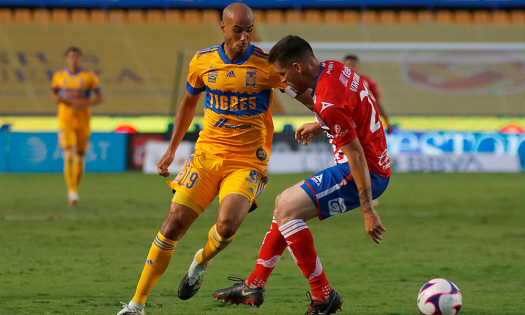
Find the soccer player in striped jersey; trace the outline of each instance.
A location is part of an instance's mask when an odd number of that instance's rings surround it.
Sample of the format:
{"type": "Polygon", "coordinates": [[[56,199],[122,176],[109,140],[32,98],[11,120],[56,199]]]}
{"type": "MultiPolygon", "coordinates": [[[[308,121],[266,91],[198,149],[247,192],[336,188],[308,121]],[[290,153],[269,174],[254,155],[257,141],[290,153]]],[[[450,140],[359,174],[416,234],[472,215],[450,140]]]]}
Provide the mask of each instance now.
{"type": "MultiPolygon", "coordinates": [[[[265,188],[267,181],[267,165],[271,150],[273,127],[271,112],[274,88],[285,90],[288,86],[282,82],[268,61],[268,54],[258,47],[250,44],[254,21],[252,10],[244,4],[235,3],[225,7],[220,25],[224,36],[224,43],[198,51],[190,63],[185,95],[179,107],[169,148],[157,164],[159,175],[169,177],[168,166],[172,163],[176,151],[193,118],[200,93],[205,92],[204,124],[195,148],[195,153],[187,160],[183,169],[169,185],[175,192],[168,216],[153,242],[134,296],[131,301],[118,315],[144,315],[144,305],[151,290],[168,266],[177,243],[192,224],[213,200],[219,194],[220,205],[216,223],[209,231],[207,243],[204,248],[197,251],[188,272],[179,285],[178,296],[184,300],[191,298],[200,288],[205,271],[214,257],[234,240],[237,230],[250,210],[255,208],[255,199],[265,188]]],[[[312,98],[308,95],[299,95],[298,99],[312,107],[312,98]]]]}
{"type": "Polygon", "coordinates": [[[255,269],[247,279],[228,288],[216,291],[214,297],[228,302],[261,305],[264,300],[264,287],[270,275],[285,249],[288,248],[294,260],[310,284],[312,292],[311,302],[306,315],[323,315],[335,313],[342,305],[343,299],[331,286],[327,279],[320,260],[315,250],[312,234],[305,222],[316,217],[323,220],[361,206],[367,232],[378,245],[385,230],[372,204],[372,200],[384,192],[388,184],[391,172],[385,134],[378,113],[378,109],[373,96],[357,73],[337,61],[328,61],[321,63],[316,59],[310,46],[305,40],[296,36],[287,36],[279,41],[270,51],[269,60],[283,81],[291,86],[292,90],[299,94],[313,88],[314,111],[317,122],[301,126],[296,132],[296,139],[306,146],[314,136],[326,131],[333,150],[336,165],[322,171],[282,192],[276,199],[276,206],[270,231],[266,234],[257,260],[255,269]]]}
{"type": "Polygon", "coordinates": [[[68,189],[68,202],[75,205],[79,200],[78,187],[83,176],[84,172],[84,155],[87,149],[90,135],[90,127],[91,107],[98,105],[103,102],[103,95],[98,77],[91,71],[86,70],[81,67],[82,53],[80,49],[76,47],[70,47],[65,54],[68,68],[54,73],[52,80],[52,86],[51,99],[58,104],[59,134],[59,141],[60,145],[63,149],[64,163],[64,173],[66,182],[68,189]],[[95,97],[91,99],[91,91],[94,91],[95,97]]]}

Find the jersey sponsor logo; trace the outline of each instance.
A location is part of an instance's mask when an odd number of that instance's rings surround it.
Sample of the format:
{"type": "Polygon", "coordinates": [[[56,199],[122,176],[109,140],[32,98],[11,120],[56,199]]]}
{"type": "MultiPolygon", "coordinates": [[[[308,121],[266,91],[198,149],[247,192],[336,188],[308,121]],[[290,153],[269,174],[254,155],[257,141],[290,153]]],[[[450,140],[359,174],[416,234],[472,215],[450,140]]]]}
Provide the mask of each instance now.
{"type": "Polygon", "coordinates": [[[231,71],[227,73],[226,77],[234,77],[232,78],[236,77],[234,72],[232,69],[231,71]]]}
{"type": "Polygon", "coordinates": [[[221,119],[213,126],[220,128],[235,129],[247,129],[251,128],[251,124],[243,125],[226,125],[226,123],[230,120],[228,119],[221,119]]]}
{"type": "Polygon", "coordinates": [[[329,107],[333,106],[335,105],[330,103],[324,102],[322,102],[322,107],[320,112],[321,112],[325,109],[329,107]]]}
{"type": "Polygon", "coordinates": [[[337,136],[338,134],[339,136],[340,131],[341,133],[341,128],[340,126],[336,124],[335,126],[334,124],[334,130],[337,136]]]}
{"type": "Polygon", "coordinates": [[[328,202],[328,209],[331,215],[334,215],[342,213],[346,211],[346,206],[343,198],[337,198],[329,201],[328,202]]]}
{"type": "Polygon", "coordinates": [[[319,186],[321,185],[321,181],[322,181],[323,174],[319,174],[321,175],[313,176],[312,175],[312,180],[319,186]]]}
{"type": "Polygon", "coordinates": [[[351,82],[350,88],[352,91],[357,92],[359,86],[360,76],[355,73],[352,79],[352,84],[351,82]]]}
{"type": "Polygon", "coordinates": [[[248,68],[246,72],[246,87],[256,87],[257,75],[256,69],[252,68],[248,68]]]}
{"type": "MultiPolygon", "coordinates": [[[[216,80],[218,76],[218,72],[217,70],[213,70],[208,72],[208,82],[211,83],[216,83],[216,80]]],[[[214,69],[216,68],[210,67],[210,69],[214,69]]]]}
{"type": "Polygon", "coordinates": [[[379,162],[378,163],[380,167],[384,170],[390,168],[391,164],[390,158],[389,154],[388,149],[385,149],[379,158],[379,162]]]}
{"type": "Polygon", "coordinates": [[[265,161],[267,158],[267,153],[265,149],[263,148],[258,148],[256,152],[256,157],[261,161],[265,161]]]}
{"type": "Polygon", "coordinates": [[[327,74],[331,74],[331,70],[332,71],[334,66],[333,62],[329,62],[327,72],[327,74]]]}

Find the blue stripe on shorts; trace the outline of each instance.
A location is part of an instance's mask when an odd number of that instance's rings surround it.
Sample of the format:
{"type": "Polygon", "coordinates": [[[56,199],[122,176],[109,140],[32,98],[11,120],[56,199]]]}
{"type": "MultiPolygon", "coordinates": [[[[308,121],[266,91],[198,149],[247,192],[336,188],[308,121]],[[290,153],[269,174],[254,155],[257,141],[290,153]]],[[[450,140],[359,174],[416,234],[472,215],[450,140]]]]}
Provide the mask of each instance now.
{"type": "MultiPolygon", "coordinates": [[[[348,163],[342,163],[326,169],[316,174],[305,180],[305,182],[301,187],[308,195],[319,210],[319,219],[322,220],[335,215],[360,207],[360,202],[357,187],[351,173],[348,163]]],[[[385,190],[388,185],[390,177],[384,178],[370,171],[370,178],[371,182],[373,199],[378,198],[385,190]]]]}

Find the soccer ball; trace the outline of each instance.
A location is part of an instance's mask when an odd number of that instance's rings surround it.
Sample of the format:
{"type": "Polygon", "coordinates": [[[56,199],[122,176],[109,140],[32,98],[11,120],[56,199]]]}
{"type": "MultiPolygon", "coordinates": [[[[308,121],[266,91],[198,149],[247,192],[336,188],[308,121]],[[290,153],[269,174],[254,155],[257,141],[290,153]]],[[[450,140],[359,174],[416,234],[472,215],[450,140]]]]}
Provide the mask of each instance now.
{"type": "Polygon", "coordinates": [[[454,315],[458,314],[462,306],[462,299],[461,292],[455,284],[448,280],[439,278],[431,280],[424,285],[423,285],[418,294],[417,303],[421,314],[426,315],[454,315]]]}

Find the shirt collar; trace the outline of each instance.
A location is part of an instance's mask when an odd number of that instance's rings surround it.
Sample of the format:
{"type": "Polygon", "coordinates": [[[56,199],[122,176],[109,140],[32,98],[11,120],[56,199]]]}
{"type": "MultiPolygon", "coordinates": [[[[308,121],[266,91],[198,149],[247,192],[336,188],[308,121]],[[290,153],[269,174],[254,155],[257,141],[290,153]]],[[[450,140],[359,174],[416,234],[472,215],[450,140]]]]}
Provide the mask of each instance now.
{"type": "Polygon", "coordinates": [[[322,62],[321,67],[319,71],[315,80],[315,81],[312,91],[312,97],[314,96],[318,80],[320,76],[324,70],[325,66],[324,68],[324,62],[323,64],[322,62]]]}
{"type": "Polygon", "coordinates": [[[219,47],[219,55],[224,63],[226,64],[230,64],[241,65],[251,57],[254,48],[254,44],[249,44],[249,46],[247,50],[244,55],[240,58],[233,62],[229,59],[224,50],[223,46],[225,43],[223,42],[219,47]]]}
{"type": "Polygon", "coordinates": [[[68,67],[67,70],[70,75],[76,75],[82,71],[83,71],[83,67],[79,67],[75,73],[72,73],[70,69],[68,67]]]}

